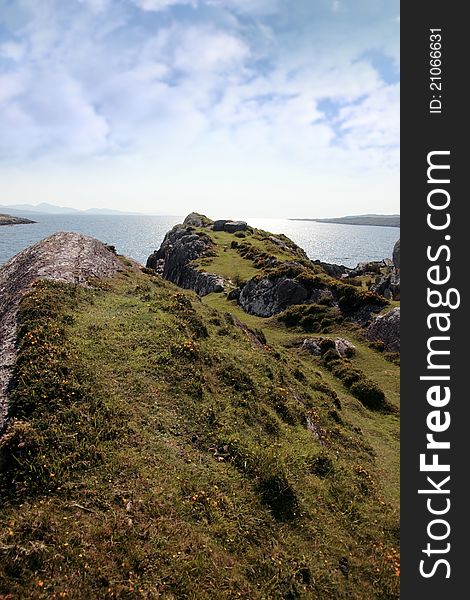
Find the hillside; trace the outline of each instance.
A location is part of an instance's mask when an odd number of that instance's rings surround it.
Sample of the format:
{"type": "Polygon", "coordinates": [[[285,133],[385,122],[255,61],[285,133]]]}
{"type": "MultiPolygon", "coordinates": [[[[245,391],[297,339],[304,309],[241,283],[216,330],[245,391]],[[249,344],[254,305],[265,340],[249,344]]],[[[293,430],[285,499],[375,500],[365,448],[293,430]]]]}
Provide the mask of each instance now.
{"type": "MultiPolygon", "coordinates": [[[[370,323],[391,306],[368,290],[331,277],[321,265],[313,265],[289,239],[250,228],[215,231],[213,222],[198,215],[176,228],[150,263],[156,268],[142,269],[100,244],[94,273],[88,272],[92,242],[84,241],[87,260],[78,252],[63,278],[43,273],[17,306],[17,355],[8,395],[9,421],[0,442],[1,524],[0,593],[15,598],[259,598],[398,598],[399,370],[393,355],[365,337],[370,323]],[[268,285],[270,303],[254,304],[247,288],[268,285]],[[162,278],[158,273],[198,287],[199,295],[162,278]],[[297,298],[303,288],[309,304],[281,304],[297,298]],[[269,309],[273,314],[263,317],[254,313],[269,309]],[[76,283],[69,282],[67,273],[75,273],[76,283]],[[311,300],[320,289],[319,304],[311,300]]],[[[78,242],[70,238],[48,242],[50,265],[61,264],[78,242]]],[[[43,241],[20,258],[33,269],[38,256],[45,257],[43,241]]],[[[0,269],[0,278],[15,268],[10,262],[0,269]]]]}
{"type": "Polygon", "coordinates": [[[372,214],[368,215],[357,215],[334,218],[312,219],[291,219],[289,220],[308,221],[312,221],[326,223],[332,223],[356,225],[386,226],[391,227],[400,227],[400,215],[375,215],[372,214]]]}

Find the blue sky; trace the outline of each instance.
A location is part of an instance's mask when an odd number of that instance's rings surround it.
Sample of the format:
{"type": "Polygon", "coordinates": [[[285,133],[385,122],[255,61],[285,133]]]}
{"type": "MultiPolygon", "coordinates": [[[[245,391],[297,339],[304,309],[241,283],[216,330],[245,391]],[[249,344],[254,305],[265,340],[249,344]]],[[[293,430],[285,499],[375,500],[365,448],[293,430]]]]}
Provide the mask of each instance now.
{"type": "Polygon", "coordinates": [[[0,152],[1,204],[48,202],[81,208],[100,207],[179,214],[197,210],[213,216],[319,217],[370,212],[390,213],[399,211],[399,2],[395,0],[2,0],[0,7],[0,152]]]}

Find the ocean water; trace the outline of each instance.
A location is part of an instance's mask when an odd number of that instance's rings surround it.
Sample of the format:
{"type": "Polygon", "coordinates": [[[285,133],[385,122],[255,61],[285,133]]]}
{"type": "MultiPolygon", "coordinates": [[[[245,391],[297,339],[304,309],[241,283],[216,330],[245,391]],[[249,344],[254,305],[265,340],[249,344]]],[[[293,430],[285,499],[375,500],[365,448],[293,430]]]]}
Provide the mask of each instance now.
{"type": "MultiPolygon", "coordinates": [[[[89,235],[109,244],[114,245],[119,253],[130,257],[145,265],[146,259],[160,244],[166,232],[177,223],[181,223],[184,217],[177,216],[70,215],[24,214],[38,223],[32,224],[0,227],[0,265],[17,253],[54,232],[63,231],[75,231],[89,235]]],[[[360,261],[379,260],[391,257],[394,244],[399,237],[399,229],[390,227],[361,226],[274,219],[247,218],[249,225],[275,233],[283,233],[304,249],[310,258],[353,267],[360,261]]]]}

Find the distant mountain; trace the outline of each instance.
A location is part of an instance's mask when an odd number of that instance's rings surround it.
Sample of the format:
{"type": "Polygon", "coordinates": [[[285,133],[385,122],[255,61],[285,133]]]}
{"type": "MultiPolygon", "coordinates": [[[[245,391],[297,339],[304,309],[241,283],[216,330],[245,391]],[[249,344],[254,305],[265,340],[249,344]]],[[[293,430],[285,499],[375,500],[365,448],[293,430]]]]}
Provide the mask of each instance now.
{"type": "Polygon", "coordinates": [[[392,227],[400,227],[400,215],[398,214],[389,215],[371,214],[366,214],[362,215],[354,215],[336,218],[325,218],[321,219],[319,218],[315,219],[311,218],[294,218],[288,220],[299,221],[309,221],[327,223],[333,223],[355,225],[385,226],[392,227]]]}
{"type": "Polygon", "coordinates": [[[4,210],[10,213],[24,212],[31,213],[54,214],[71,214],[112,215],[137,215],[143,213],[121,211],[112,209],[100,208],[92,208],[84,210],[74,209],[76,208],[63,207],[43,202],[35,205],[29,204],[19,204],[4,206],[0,206],[0,210],[4,210]]]}

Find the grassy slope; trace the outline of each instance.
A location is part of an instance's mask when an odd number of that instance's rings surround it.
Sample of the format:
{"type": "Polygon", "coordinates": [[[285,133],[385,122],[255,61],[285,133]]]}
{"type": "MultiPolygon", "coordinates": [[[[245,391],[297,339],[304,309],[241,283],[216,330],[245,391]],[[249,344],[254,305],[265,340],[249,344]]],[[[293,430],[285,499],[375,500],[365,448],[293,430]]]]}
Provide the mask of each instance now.
{"type": "MultiPolygon", "coordinates": [[[[17,384],[11,398],[15,418],[5,438],[0,456],[2,489],[0,593],[26,598],[394,598],[398,597],[397,559],[398,507],[392,488],[397,478],[397,416],[369,412],[315,359],[285,345],[297,334],[271,321],[244,315],[221,295],[203,300],[151,276],[130,271],[98,289],[86,291],[63,285],[41,284],[22,303],[17,384]],[[223,314],[228,308],[250,326],[263,327],[270,345],[259,348],[223,314]],[[340,411],[334,389],[344,405],[340,411]]],[[[376,353],[360,345],[360,366],[395,368],[376,353]]],[[[388,395],[396,393],[397,380],[379,375],[388,395]]]]}

